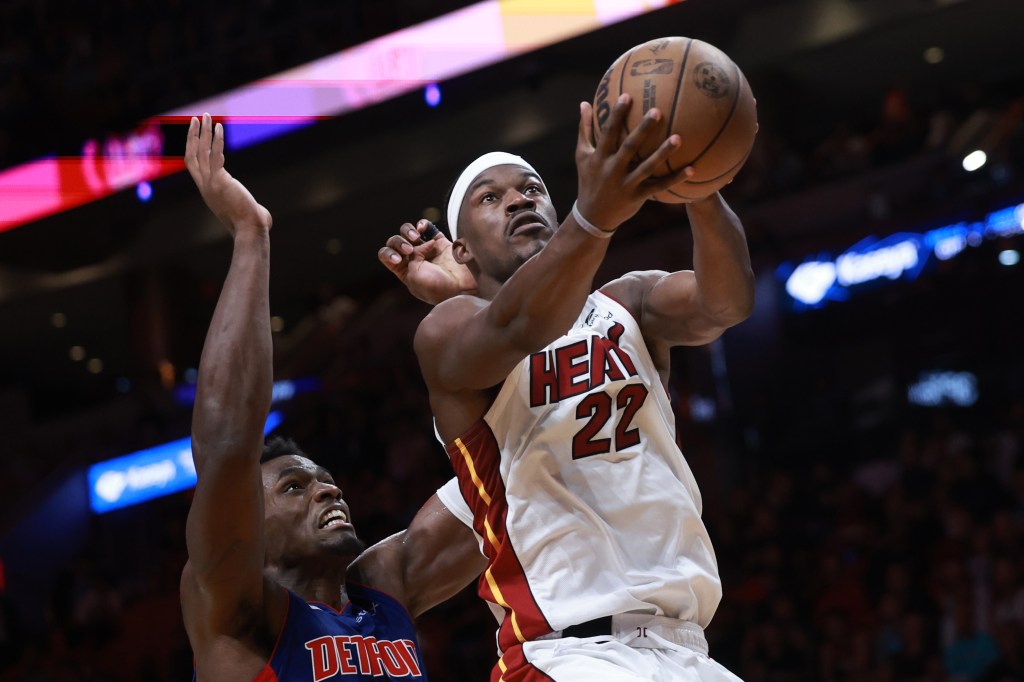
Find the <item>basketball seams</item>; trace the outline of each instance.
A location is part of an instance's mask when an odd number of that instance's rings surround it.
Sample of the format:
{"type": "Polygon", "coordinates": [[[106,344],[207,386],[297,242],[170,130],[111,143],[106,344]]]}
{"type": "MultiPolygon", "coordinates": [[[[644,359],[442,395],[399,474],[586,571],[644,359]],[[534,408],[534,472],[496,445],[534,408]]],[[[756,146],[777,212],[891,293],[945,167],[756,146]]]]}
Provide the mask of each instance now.
{"type": "Polygon", "coordinates": [[[693,197],[675,192],[674,188],[682,184],[688,184],[696,187],[697,186],[713,183],[731,174],[735,174],[747,160],[752,152],[752,147],[743,158],[732,167],[725,172],[711,179],[698,181],[683,181],[657,194],[667,193],[679,198],[690,200],[696,200],[704,197],[693,197]]]}
{"type": "MultiPolygon", "coordinates": [[[[675,95],[670,115],[666,129],[665,139],[667,140],[671,135],[674,128],[674,120],[676,115],[676,111],[683,93],[682,86],[682,82],[686,71],[686,67],[690,51],[694,41],[692,37],[687,44],[680,66],[679,74],[675,90],[675,95]]],[[[669,170],[669,175],[677,172],[672,166],[670,159],[666,159],[664,163],[669,170]]]]}
{"type": "MultiPolygon", "coordinates": [[[[737,109],[743,87],[743,79],[738,66],[733,62],[734,72],[734,77],[736,78],[737,86],[731,107],[729,112],[720,128],[701,152],[691,161],[687,165],[692,165],[698,162],[716,143],[731,121],[737,109]]],[[[700,181],[704,183],[709,182],[717,178],[710,180],[700,181]]],[[[695,182],[693,183],[683,180],[690,184],[702,184],[695,182]]]]}
{"type": "Polygon", "coordinates": [[[683,181],[687,184],[696,186],[710,184],[738,170],[746,161],[749,157],[753,147],[733,166],[720,175],[710,179],[695,181],[683,181]]]}

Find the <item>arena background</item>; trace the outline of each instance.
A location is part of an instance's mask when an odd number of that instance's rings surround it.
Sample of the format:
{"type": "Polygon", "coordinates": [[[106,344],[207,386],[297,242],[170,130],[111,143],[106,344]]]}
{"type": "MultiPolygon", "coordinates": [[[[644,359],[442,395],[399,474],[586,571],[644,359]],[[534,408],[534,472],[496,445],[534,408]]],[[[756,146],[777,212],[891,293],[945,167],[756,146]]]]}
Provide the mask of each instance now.
{"type": "MultiPolygon", "coordinates": [[[[400,528],[451,471],[432,437],[429,411],[411,347],[411,334],[427,308],[409,298],[376,261],[376,249],[403,221],[433,215],[454,175],[473,155],[496,148],[522,153],[542,172],[563,215],[574,199],[576,102],[590,98],[605,67],[624,50],[651,37],[688,34],[720,46],[742,66],[758,98],[761,130],[752,158],[725,195],[745,223],[759,284],[754,316],[709,347],[676,351],[671,383],[684,449],[702,488],[706,520],[720,560],[726,596],[708,632],[713,655],[747,680],[1024,680],[1024,371],[1019,350],[1024,339],[1024,237],[1024,63],[1018,46],[1024,6],[1019,0],[688,0],[443,81],[440,106],[427,106],[422,89],[228,153],[228,166],[274,214],[271,298],[279,391],[280,432],[292,436],[338,476],[363,538],[372,542],[400,528]],[[978,149],[988,162],[969,172],[963,160],[978,149]]],[[[91,512],[87,471],[92,464],[188,437],[190,384],[230,252],[226,234],[208,213],[186,173],[132,177],[132,140],[161,157],[178,157],[186,127],[152,117],[472,4],[456,0],[307,0],[254,2],[10,0],[0,5],[0,168],[15,169],[49,158],[70,169],[96,150],[122,149],[118,167],[95,165],[125,189],[70,210],[0,229],[0,680],[46,681],[183,680],[192,673],[176,595],[189,490],[104,513],[91,512]]],[[[418,622],[432,681],[483,680],[495,660],[492,618],[470,589],[418,622]]],[[[603,278],[631,269],[688,267],[691,241],[682,209],[650,204],[615,237],[603,278]]],[[[541,16],[526,32],[585,2],[517,3],[541,16]]],[[[0,202],[9,207],[36,199],[0,171],[0,202]]]]}

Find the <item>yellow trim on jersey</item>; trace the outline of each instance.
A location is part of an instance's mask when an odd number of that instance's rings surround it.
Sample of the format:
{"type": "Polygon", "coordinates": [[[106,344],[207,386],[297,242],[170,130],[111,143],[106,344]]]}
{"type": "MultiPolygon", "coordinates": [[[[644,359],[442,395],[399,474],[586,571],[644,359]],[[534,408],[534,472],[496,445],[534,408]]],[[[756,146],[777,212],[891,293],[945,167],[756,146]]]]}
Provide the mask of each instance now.
{"type": "MultiPolygon", "coordinates": [[[[497,604],[507,610],[510,615],[513,630],[518,640],[522,643],[527,642],[519,626],[515,611],[503,597],[501,591],[488,566],[484,573],[486,579],[497,604]]],[[[470,474],[472,481],[477,488],[478,494],[488,507],[490,507],[492,499],[485,489],[483,484],[476,471],[471,454],[460,439],[456,438],[455,443],[463,456],[470,474]]],[[[488,540],[496,552],[500,549],[499,542],[490,525],[486,514],[483,521],[488,540]]]]}
{"type": "Polygon", "coordinates": [[[500,546],[495,534],[494,534],[492,529],[487,518],[484,518],[484,526],[486,533],[488,539],[492,547],[497,551],[500,546]]]}
{"type": "Polygon", "coordinates": [[[477,486],[478,494],[489,507],[491,503],[491,498],[485,489],[482,482],[477,473],[474,466],[471,455],[461,440],[458,438],[454,441],[465,459],[470,474],[472,482],[477,486]]]}
{"type": "Polygon", "coordinates": [[[515,612],[509,604],[504,599],[500,589],[496,581],[491,573],[490,566],[484,572],[485,577],[498,605],[508,610],[511,615],[511,619],[512,627],[517,638],[521,643],[525,643],[526,639],[521,632],[515,612]]]}

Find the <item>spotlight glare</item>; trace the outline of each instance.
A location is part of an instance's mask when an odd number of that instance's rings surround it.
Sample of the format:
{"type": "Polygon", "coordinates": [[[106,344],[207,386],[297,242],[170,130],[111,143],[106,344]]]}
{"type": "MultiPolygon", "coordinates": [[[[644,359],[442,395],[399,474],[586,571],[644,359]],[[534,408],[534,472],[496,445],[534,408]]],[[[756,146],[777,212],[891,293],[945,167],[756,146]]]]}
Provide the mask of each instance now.
{"type": "Polygon", "coordinates": [[[153,192],[150,183],[146,181],[141,181],[136,188],[136,192],[138,199],[144,203],[147,202],[151,199],[153,192]]]}
{"type": "Polygon", "coordinates": [[[441,101],[441,92],[439,86],[433,83],[426,86],[424,93],[424,97],[427,105],[432,108],[438,106],[441,101]]]}
{"type": "Polygon", "coordinates": [[[999,252],[998,258],[1000,263],[1005,266],[1012,266],[1018,264],[1020,260],[1020,256],[1019,252],[1013,249],[1009,249],[999,252]]]}
{"type": "Polygon", "coordinates": [[[923,54],[923,60],[930,64],[937,64],[942,62],[945,56],[943,48],[937,46],[933,46],[926,49],[923,54]]]}
{"type": "Polygon", "coordinates": [[[978,170],[987,163],[987,156],[985,152],[981,150],[975,150],[965,156],[962,162],[963,167],[966,171],[971,172],[978,170]]]}

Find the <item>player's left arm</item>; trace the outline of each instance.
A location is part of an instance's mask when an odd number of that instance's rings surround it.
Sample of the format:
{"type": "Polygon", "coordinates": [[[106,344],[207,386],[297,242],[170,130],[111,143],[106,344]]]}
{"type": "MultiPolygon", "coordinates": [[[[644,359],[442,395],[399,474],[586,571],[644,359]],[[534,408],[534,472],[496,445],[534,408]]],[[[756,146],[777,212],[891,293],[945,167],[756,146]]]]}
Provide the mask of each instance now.
{"type": "Polygon", "coordinates": [[[706,344],[719,337],[724,331],[748,318],[754,306],[754,277],[744,230],[740,220],[717,192],[706,199],[687,204],[687,212],[693,236],[693,269],[674,272],[652,271],[631,273],[603,289],[623,302],[635,313],[647,342],[670,346],[706,344]]]}
{"type": "Polygon", "coordinates": [[[385,539],[366,550],[349,568],[350,578],[391,595],[400,601],[415,618],[436,605],[452,597],[476,579],[486,566],[486,559],[481,553],[476,535],[435,494],[421,507],[408,528],[385,539]]]}

